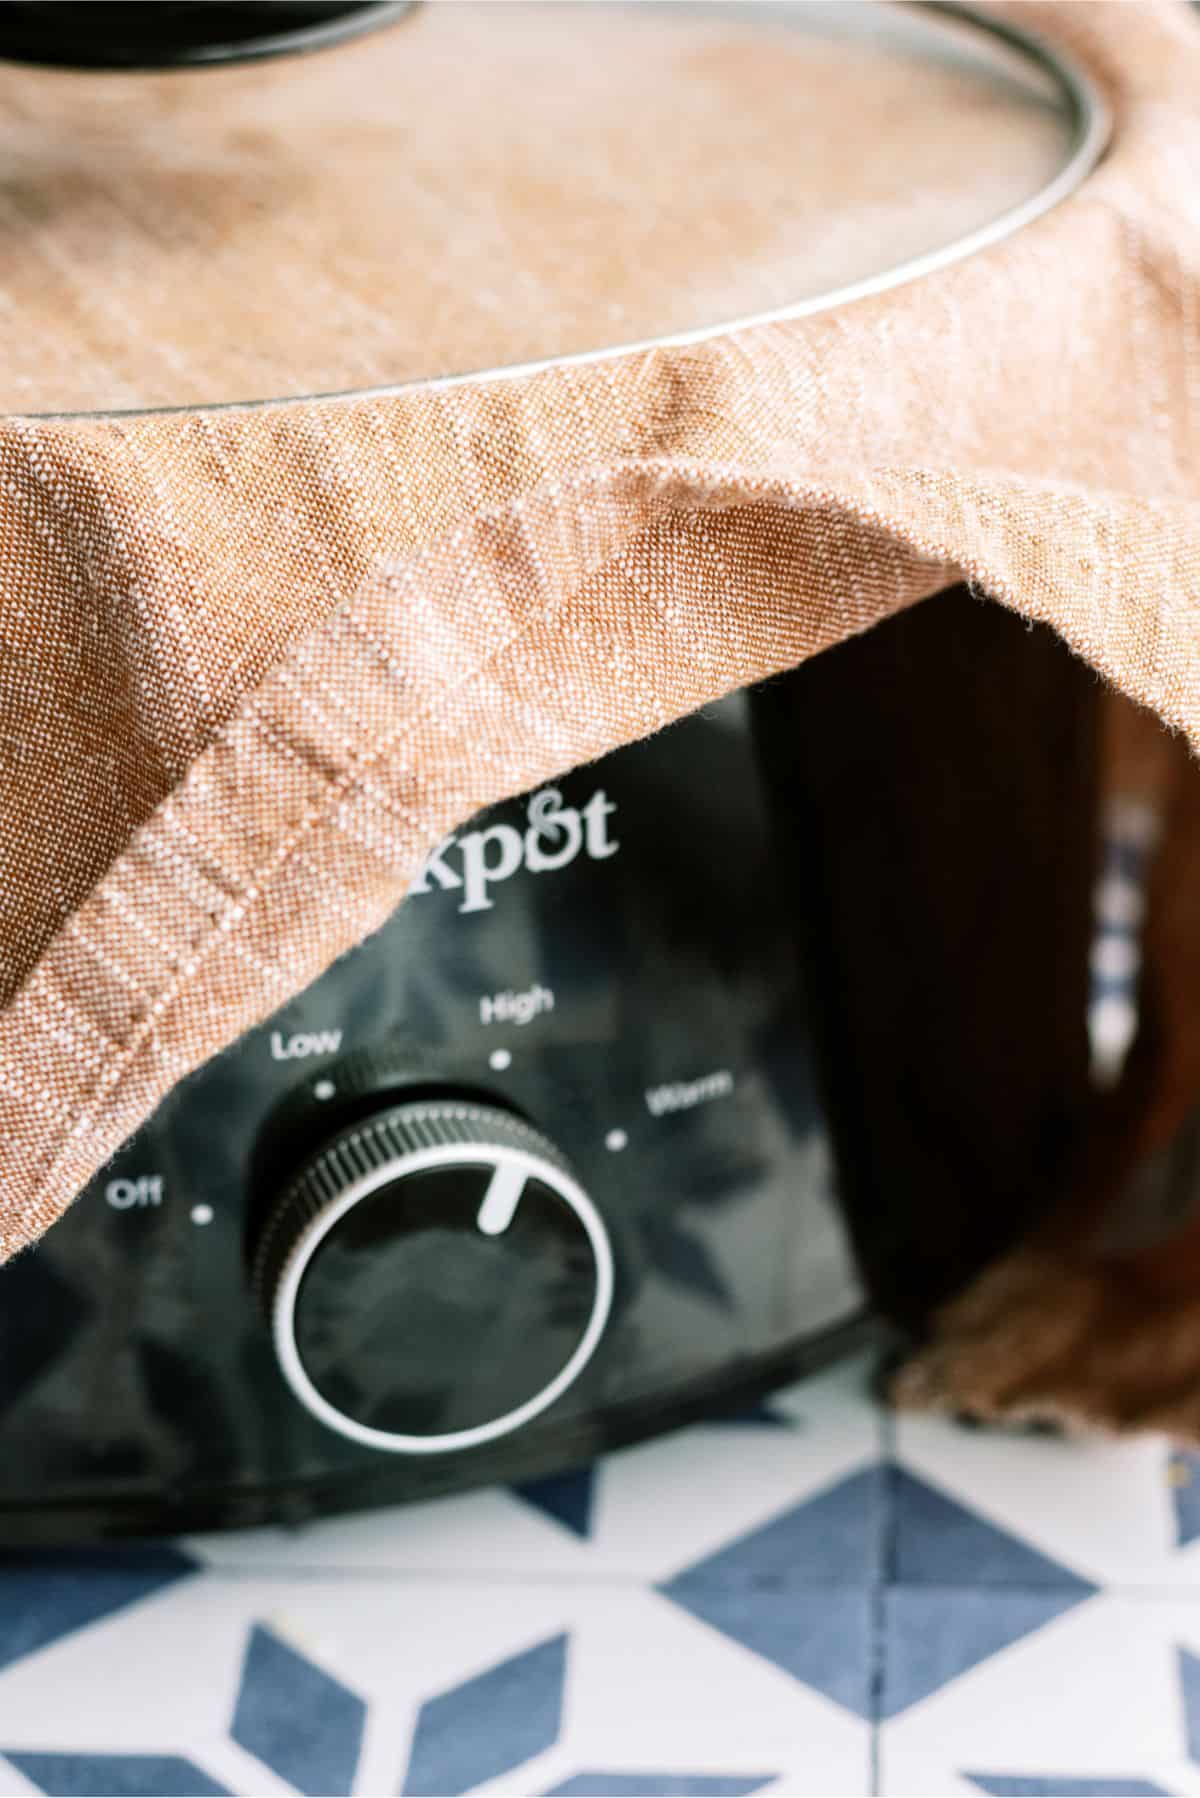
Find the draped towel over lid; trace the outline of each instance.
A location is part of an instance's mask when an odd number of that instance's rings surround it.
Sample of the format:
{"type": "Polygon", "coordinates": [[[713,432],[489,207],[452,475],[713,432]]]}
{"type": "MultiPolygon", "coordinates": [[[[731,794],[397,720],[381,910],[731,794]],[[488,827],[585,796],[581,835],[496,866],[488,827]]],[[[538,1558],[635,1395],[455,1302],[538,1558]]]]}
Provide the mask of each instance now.
{"type": "Polygon", "coordinates": [[[1182,3],[1015,5],[1010,16],[1071,55],[1112,107],[1112,147],[1071,198],[973,255],[848,304],[788,317],[787,303],[949,242],[1034,196],[1077,138],[1043,73],[979,73],[966,51],[931,63],[872,38],[856,5],[854,35],[805,8],[436,8],[301,63],[144,77],[0,67],[0,405],[0,1251],[35,1239],[176,1080],[267,1014],[389,914],[433,843],[467,815],[856,633],[965,574],[1063,639],[1168,720],[1200,736],[1200,483],[1196,411],[1200,355],[1200,27],[1182,3]],[[647,334],[690,339],[439,386],[438,376],[616,346],[647,334]],[[573,157],[585,166],[587,204],[569,204],[573,157]],[[529,135],[539,119],[555,150],[539,164],[529,135]],[[330,400],[300,394],[383,385],[330,400]]]}

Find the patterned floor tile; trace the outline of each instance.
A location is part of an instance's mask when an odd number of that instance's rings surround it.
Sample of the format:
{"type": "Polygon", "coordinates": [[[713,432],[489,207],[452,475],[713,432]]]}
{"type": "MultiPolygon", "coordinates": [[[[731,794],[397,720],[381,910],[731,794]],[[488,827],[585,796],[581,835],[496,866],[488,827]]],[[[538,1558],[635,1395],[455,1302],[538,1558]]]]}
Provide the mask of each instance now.
{"type": "Polygon", "coordinates": [[[1200,1503],[1189,1499],[1191,1480],[1200,1474],[1172,1459],[1165,1441],[1153,1438],[1122,1442],[963,1428],[941,1418],[901,1417],[896,1424],[896,1453],[903,1468],[1053,1560],[1100,1584],[1177,1590],[1182,1586],[1200,1586],[1200,1539],[1192,1550],[1191,1515],[1200,1520],[1200,1503]]]}
{"type": "Polygon", "coordinates": [[[0,1682],[0,1751],[15,1791],[32,1790],[27,1771],[58,1758],[83,1791],[99,1756],[118,1756],[126,1768],[171,1756],[191,1762],[208,1782],[196,1791],[413,1793],[536,1792],[595,1771],[762,1781],[803,1763],[801,1791],[866,1792],[869,1755],[868,1727],[787,1671],[644,1587],[525,1581],[420,1581],[409,1577],[268,1579],[209,1573],[54,1644],[10,1667],[0,1682]]]}
{"type": "Polygon", "coordinates": [[[232,1739],[301,1792],[316,1798],[338,1798],[352,1791],[366,1717],[365,1702],[332,1675],[258,1623],[250,1630],[230,1732],[232,1739]]]}
{"type": "MultiPolygon", "coordinates": [[[[870,1730],[854,1712],[796,1677],[774,1659],[744,1647],[727,1629],[715,1629],[654,1592],[598,1594],[577,1610],[558,1776],[533,1788],[542,1790],[586,1770],[762,1776],[769,1770],[777,1774],[773,1789],[783,1793],[865,1793],[869,1788],[870,1730]]],[[[788,1614],[803,1605],[789,1592],[771,1595],[781,1631],[788,1627],[788,1614]]],[[[841,1596],[825,1590],[817,1602],[841,1596]]],[[[815,1627],[811,1612],[803,1628],[815,1627]]]]}
{"type": "MultiPolygon", "coordinates": [[[[979,1790],[974,1778],[1023,1780],[1034,1791],[1038,1781],[1142,1779],[1173,1792],[1200,1792],[1200,1770],[1190,1758],[1186,1658],[1200,1651],[1200,1606],[1194,1601],[1101,1593],[1024,1635],[918,1701],[880,1730],[881,1791],[893,1798],[912,1793],[979,1790]]],[[[958,1594],[964,1616],[978,1603],[1014,1602],[1021,1594],[958,1594]]]]}
{"type": "Polygon", "coordinates": [[[885,1798],[915,1798],[918,1793],[924,1798],[979,1798],[979,1794],[995,1794],[995,1798],[1194,1798],[1200,1791],[1194,1768],[1168,1765],[1135,1773],[1113,1770],[1104,1773],[1077,1767],[1051,1771],[1025,1770],[956,1769],[932,1762],[922,1771],[911,1769],[905,1783],[881,1788],[885,1798]]]}
{"type": "Polygon", "coordinates": [[[879,1716],[890,1720],[1037,1632],[1082,1600],[1080,1591],[1043,1586],[1031,1590],[921,1587],[889,1589],[883,1596],[883,1645],[879,1716]]]}
{"type": "Polygon", "coordinates": [[[610,1458],[604,1463],[598,1490],[594,1550],[599,1561],[622,1574],[660,1582],[718,1552],[735,1537],[743,1537],[876,1462],[880,1443],[879,1417],[869,1395],[869,1361],[857,1358],[773,1398],[770,1408],[790,1426],[702,1426],[610,1458]]]}
{"type": "Polygon", "coordinates": [[[660,1588],[672,1596],[716,1585],[764,1589],[786,1585],[869,1585],[881,1578],[885,1520],[884,1505],[889,1495],[885,1469],[871,1464],[810,1495],[722,1545],[715,1552],[679,1571],[660,1588]]]}
{"type": "Polygon", "coordinates": [[[1200,1461],[1154,1443],[1083,1442],[964,1430],[942,1420],[882,1420],[869,1398],[869,1364],[858,1360],[738,1413],[549,1480],[289,1531],[197,1538],[184,1546],[0,1563],[0,1794],[279,1794],[570,1794],[574,1798],[680,1795],[982,1793],[1077,1798],[1200,1792],[1200,1461]]]}
{"type": "Polygon", "coordinates": [[[591,1465],[510,1487],[513,1495],[559,1523],[581,1540],[588,1540],[592,1530],[593,1504],[598,1473],[597,1466],[591,1465]]]}
{"type": "Polygon", "coordinates": [[[539,1594],[534,1607],[526,1590],[465,1582],[456,1594],[434,1585],[408,1589],[405,1602],[415,1625],[435,1635],[439,1651],[437,1667],[406,1669],[402,1703],[412,1707],[398,1791],[463,1791],[505,1777],[553,1749],[562,1740],[564,1717],[577,1675],[581,1605],[586,1613],[589,1591],[560,1585],[539,1594]],[[509,1612],[503,1643],[481,1636],[480,1627],[509,1612]]]}
{"type": "Polygon", "coordinates": [[[75,1552],[71,1551],[0,1555],[0,1669],[61,1638],[139,1602],[195,1571],[196,1562],[169,1544],[75,1552]]]}
{"type": "Polygon", "coordinates": [[[1187,1647],[1181,1646],[1177,1652],[1177,1664],[1183,1713],[1183,1722],[1189,1756],[1193,1762],[1200,1764],[1200,1658],[1187,1647]]]}
{"type": "Polygon", "coordinates": [[[1171,1496],[1176,1545],[1181,1548],[1187,1547],[1200,1538],[1200,1452],[1179,1449],[1171,1452],[1167,1459],[1166,1476],[1171,1496]]]}
{"type": "Polygon", "coordinates": [[[961,1590],[1011,1588],[1021,1592],[1072,1593],[1079,1598],[1095,1588],[1066,1565],[1032,1546],[1028,1541],[896,1465],[886,1471],[889,1524],[888,1580],[899,1587],[920,1586],[952,1587],[961,1590]]]}
{"type": "Polygon", "coordinates": [[[996,1775],[984,1773],[968,1773],[965,1777],[970,1786],[995,1798],[1169,1798],[1168,1788],[1153,1781],[1123,1776],[1104,1777],[1084,1776],[996,1775]]]}
{"type": "Polygon", "coordinates": [[[11,1752],[6,1758],[29,1783],[30,1788],[51,1798],[221,1798],[229,1791],[188,1760],[171,1755],[25,1753],[11,1752]]]}
{"type": "Polygon", "coordinates": [[[555,1746],[560,1738],[566,1677],[568,1636],[561,1634],[509,1658],[424,1701],[419,1708],[401,1792],[408,1798],[451,1798],[511,1772],[555,1746]]]}
{"type": "Polygon", "coordinates": [[[644,1773],[595,1771],[577,1774],[548,1790],[544,1798],[743,1798],[774,1784],[774,1775],[725,1776],[721,1775],[644,1773]]]}
{"type": "Polygon", "coordinates": [[[690,1614],[739,1645],[862,1718],[871,1718],[873,1705],[872,1598],[866,1586],[858,1589],[788,1587],[771,1593],[760,1588],[700,1583],[690,1589],[684,1582],[664,1590],[690,1614]]]}
{"type": "Polygon", "coordinates": [[[589,1541],[580,1537],[576,1528],[511,1489],[495,1488],[434,1501],[327,1519],[295,1528],[278,1528],[209,1534],[188,1539],[188,1550],[213,1569],[303,1577],[311,1572],[353,1574],[383,1570],[424,1574],[501,1573],[514,1576],[584,1576],[590,1563],[589,1541]]]}

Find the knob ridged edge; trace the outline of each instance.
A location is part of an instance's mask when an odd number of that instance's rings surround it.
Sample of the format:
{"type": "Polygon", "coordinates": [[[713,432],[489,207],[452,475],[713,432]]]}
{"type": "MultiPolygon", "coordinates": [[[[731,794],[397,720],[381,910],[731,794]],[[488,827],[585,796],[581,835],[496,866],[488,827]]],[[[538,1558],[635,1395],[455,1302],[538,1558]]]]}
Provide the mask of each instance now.
{"type": "Polygon", "coordinates": [[[417,1100],[397,1105],[340,1131],[307,1164],[271,1205],[253,1260],[252,1287],[265,1319],[270,1323],[277,1288],[294,1246],[315,1218],[340,1199],[351,1186],[424,1150],[437,1147],[507,1147],[533,1154],[570,1178],[570,1165],[549,1139],[510,1112],[466,1100],[417,1100]]]}

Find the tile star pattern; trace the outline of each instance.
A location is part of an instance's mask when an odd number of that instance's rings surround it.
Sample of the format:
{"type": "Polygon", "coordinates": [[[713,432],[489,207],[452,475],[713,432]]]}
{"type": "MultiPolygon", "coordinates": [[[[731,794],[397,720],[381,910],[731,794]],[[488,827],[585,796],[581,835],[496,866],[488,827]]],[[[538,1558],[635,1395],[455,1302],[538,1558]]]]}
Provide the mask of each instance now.
{"type": "Polygon", "coordinates": [[[963,1430],[947,1422],[886,1418],[871,1399],[870,1364],[853,1360],[754,1407],[551,1479],[291,1530],[208,1536],[174,1544],[0,1559],[0,1797],[204,1798],[217,1794],[552,1794],[567,1798],[735,1798],[741,1794],[989,1794],[1004,1798],[1144,1798],[1200,1792],[1200,1465],[1157,1442],[1113,1444],[963,1430]]]}
{"type": "Polygon", "coordinates": [[[367,1708],[356,1694],[259,1624],[250,1633],[230,1734],[233,1740],[289,1781],[296,1790],[318,1798],[351,1793],[367,1708]]]}

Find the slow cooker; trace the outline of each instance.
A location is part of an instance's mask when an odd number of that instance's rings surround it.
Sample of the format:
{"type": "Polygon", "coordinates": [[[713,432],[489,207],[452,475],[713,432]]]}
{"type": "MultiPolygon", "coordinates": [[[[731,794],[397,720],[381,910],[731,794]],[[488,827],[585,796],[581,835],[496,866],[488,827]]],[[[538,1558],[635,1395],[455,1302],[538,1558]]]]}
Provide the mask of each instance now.
{"type": "MultiPolygon", "coordinates": [[[[1043,927],[1047,879],[1066,934],[1087,935],[1090,875],[1061,828],[1087,777],[1088,679],[1053,640],[957,586],[911,614],[471,815],[426,854],[398,911],[174,1088],[87,1184],[64,1219],[0,1273],[0,1533],[17,1538],[242,1524],[540,1474],[759,1392],[859,1340],[873,1311],[904,1321],[947,1293],[1021,1227],[1059,1175],[1080,1098],[1084,974],[1043,927]],[[1040,687],[1023,761],[1008,755],[999,669],[1040,687]],[[977,1032],[980,911],[1001,877],[1010,899],[988,926],[988,1033],[977,1032]],[[1020,1053],[1003,1134],[979,1121],[975,1096],[1020,1053]],[[929,730],[929,693],[952,673],[959,762],[929,730]],[[1021,1053],[1031,994],[1061,1025],[1021,1053]],[[853,693],[870,698],[854,737],[838,728],[853,693]]],[[[28,192],[61,232],[24,274],[31,313],[68,240],[112,298],[83,373],[63,353],[77,296],[57,292],[44,346],[9,373],[31,411],[77,415],[185,409],[209,439],[218,484],[225,411],[343,390],[440,389],[700,341],[741,312],[744,325],[832,310],[948,265],[1028,224],[1079,183],[1101,148],[1101,106],[1081,74],[1026,35],[950,7],[118,7],[10,6],[0,32],[13,104],[2,131],[31,145],[28,192]],[[632,168],[648,127],[628,111],[651,64],[670,72],[659,129],[706,132],[729,158],[705,191],[670,198],[697,146],[666,138],[633,203],[632,168]],[[811,84],[856,67],[880,112],[837,140],[804,134],[805,88],[780,86],[780,58],[811,84]],[[103,196],[82,170],[101,151],[142,206],[147,258],[137,277],[108,254],[103,196]],[[983,147],[987,179],[968,184],[946,134],[896,133],[897,108],[945,105],[983,147]],[[808,158],[789,255],[766,224],[798,177],[808,158]],[[820,202],[823,181],[855,140],[863,157],[837,207],[820,202]],[[371,300],[401,242],[412,304],[371,300]],[[216,288],[245,292],[238,330],[205,321],[216,288]],[[440,80],[448,97],[440,135],[408,105],[440,80]],[[342,275],[338,329],[322,331],[324,272],[342,275]],[[277,262],[297,249],[307,274],[284,307],[277,262]],[[671,279],[655,277],[650,250],[673,232],[671,279]],[[208,207],[248,227],[206,238],[208,207]],[[721,260],[741,240],[736,282],[721,260]]],[[[377,495],[350,476],[329,504],[368,514],[377,495]]],[[[309,553],[319,586],[326,546],[315,526],[309,553]]]]}

